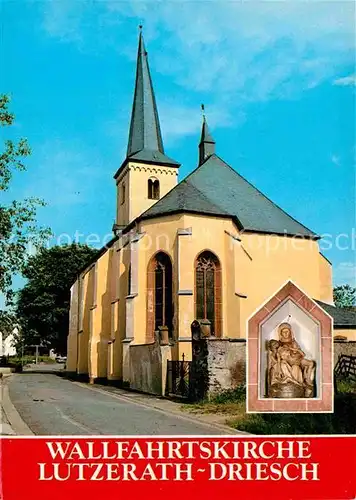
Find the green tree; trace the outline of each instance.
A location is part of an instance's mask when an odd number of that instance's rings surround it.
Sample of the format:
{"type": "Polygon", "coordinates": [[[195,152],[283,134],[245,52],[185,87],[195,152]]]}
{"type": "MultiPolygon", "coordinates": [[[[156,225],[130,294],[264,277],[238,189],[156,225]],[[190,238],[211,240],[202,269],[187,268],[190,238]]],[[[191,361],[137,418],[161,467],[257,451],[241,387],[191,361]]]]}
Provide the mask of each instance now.
{"type": "MultiPolygon", "coordinates": [[[[4,205],[2,196],[0,207],[0,293],[4,295],[7,303],[11,304],[14,297],[12,286],[12,279],[15,274],[21,274],[27,261],[29,247],[38,248],[50,234],[49,229],[39,228],[36,224],[37,207],[45,205],[42,200],[35,198],[28,198],[21,201],[15,200],[4,205]]],[[[24,159],[30,155],[31,151],[26,138],[15,141],[9,139],[4,142],[3,150],[0,154],[0,193],[9,189],[13,175],[16,170],[25,171],[24,159]]],[[[0,127],[9,127],[14,123],[15,115],[8,110],[9,97],[0,93],[0,127]]]]}
{"type": "Polygon", "coordinates": [[[22,340],[25,346],[39,344],[45,345],[56,350],[57,353],[65,354],[69,322],[70,288],[74,282],[80,270],[87,265],[98,251],[80,243],[62,246],[55,246],[51,248],[41,248],[35,256],[30,257],[23,272],[28,281],[24,288],[18,293],[17,314],[20,323],[22,340]]]}
{"type": "Polygon", "coordinates": [[[17,322],[16,317],[11,311],[6,311],[0,310],[0,331],[3,335],[3,338],[5,338],[10,334],[11,334],[17,322]]]}
{"type": "Polygon", "coordinates": [[[334,298],[334,302],[337,307],[350,308],[356,306],[356,288],[347,284],[335,287],[333,291],[334,298]]]}

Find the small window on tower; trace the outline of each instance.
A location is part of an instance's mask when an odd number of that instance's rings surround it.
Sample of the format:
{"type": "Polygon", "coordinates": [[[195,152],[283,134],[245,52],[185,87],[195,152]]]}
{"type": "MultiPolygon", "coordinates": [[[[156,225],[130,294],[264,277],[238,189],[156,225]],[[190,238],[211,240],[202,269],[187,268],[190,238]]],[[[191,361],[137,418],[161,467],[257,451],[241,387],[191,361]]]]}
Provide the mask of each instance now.
{"type": "Polygon", "coordinates": [[[158,200],[160,197],[160,189],[159,180],[157,179],[149,179],[148,182],[148,198],[151,199],[158,200]]]}
{"type": "Polygon", "coordinates": [[[121,203],[122,205],[125,201],[125,183],[123,183],[121,189],[121,203]]]}

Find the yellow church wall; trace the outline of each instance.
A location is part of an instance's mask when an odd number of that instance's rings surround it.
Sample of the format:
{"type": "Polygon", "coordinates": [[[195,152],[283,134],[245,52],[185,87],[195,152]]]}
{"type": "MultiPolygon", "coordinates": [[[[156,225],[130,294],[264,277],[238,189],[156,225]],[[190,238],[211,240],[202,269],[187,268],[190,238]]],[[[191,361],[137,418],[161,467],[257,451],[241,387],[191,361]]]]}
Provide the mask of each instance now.
{"type": "Polygon", "coordinates": [[[356,328],[354,329],[335,329],[334,327],[334,337],[337,336],[341,336],[346,337],[347,340],[352,341],[356,341],[356,328]]]}
{"type": "Polygon", "coordinates": [[[111,296],[112,276],[111,272],[112,264],[112,248],[100,256],[91,272],[93,276],[93,299],[90,308],[90,313],[92,317],[92,325],[90,339],[90,378],[107,378],[107,364],[108,342],[110,341],[111,325],[111,296]]]}
{"type": "Polygon", "coordinates": [[[332,266],[328,260],[320,253],[319,256],[319,261],[320,283],[320,300],[327,303],[333,304],[333,297],[332,274],[332,266]]]}
{"type": "Polygon", "coordinates": [[[175,167],[170,167],[157,165],[157,166],[141,163],[137,163],[129,162],[122,173],[117,180],[117,224],[122,225],[126,225],[152,206],[158,200],[148,199],[148,181],[150,178],[159,180],[160,186],[160,198],[166,195],[177,183],[178,169],[175,167]],[[125,200],[122,204],[122,187],[125,183],[125,200]]]}
{"type": "MultiPolygon", "coordinates": [[[[138,295],[133,299],[134,303],[134,312],[135,316],[134,325],[134,342],[138,344],[142,344],[146,342],[147,296],[147,270],[150,259],[159,251],[163,251],[169,255],[171,259],[173,268],[173,281],[176,282],[176,269],[174,256],[176,235],[177,230],[181,223],[181,216],[172,216],[159,219],[159,225],[150,220],[142,222],[139,229],[144,235],[138,243],[138,260],[137,283],[138,295]]],[[[175,297],[174,290],[173,291],[173,297],[175,297]]],[[[177,305],[175,300],[174,306],[177,305]]]]}
{"type": "MultiPolygon", "coordinates": [[[[141,221],[132,233],[130,241],[125,244],[123,238],[115,243],[114,247],[102,254],[94,266],[87,270],[80,279],[78,295],[82,297],[82,316],[78,323],[83,325],[78,337],[78,373],[88,373],[92,379],[104,377],[114,380],[123,378],[123,341],[129,337],[133,344],[145,344],[150,340],[147,336],[147,270],[150,259],[159,251],[164,251],[171,257],[173,269],[174,337],[178,342],[172,351],[174,359],[191,359],[190,325],[195,318],[195,260],[202,251],[209,250],[219,258],[222,271],[222,337],[245,338],[246,320],[261,304],[288,280],[293,281],[315,299],[325,300],[331,277],[330,271],[321,260],[317,243],[306,240],[275,236],[244,233],[240,234],[232,221],[227,218],[211,217],[188,214],[175,214],[165,217],[141,221]],[[131,289],[129,289],[129,271],[131,263],[131,289]]],[[[70,333],[70,343],[73,351],[70,365],[74,363],[74,333],[70,333]]]]}
{"type": "MultiPolygon", "coordinates": [[[[119,250],[118,242],[113,246],[112,253],[111,278],[111,296],[110,319],[110,339],[108,347],[107,378],[110,380],[117,380],[121,378],[122,374],[122,347],[120,335],[120,305],[125,301],[120,301],[120,276],[123,272],[121,260],[122,254],[119,250]]],[[[124,315],[124,310],[122,314],[124,315]]]]}
{"type": "MultiPolygon", "coordinates": [[[[173,266],[174,328],[175,339],[180,339],[178,356],[180,360],[183,353],[186,359],[191,359],[191,344],[185,341],[191,336],[190,326],[195,317],[194,295],[195,279],[195,260],[202,251],[208,250],[214,253],[219,259],[222,269],[222,336],[237,337],[239,332],[239,323],[234,316],[227,312],[234,310],[238,316],[239,298],[234,293],[234,281],[228,279],[234,272],[234,249],[233,240],[225,231],[236,235],[237,231],[230,219],[179,214],[141,222],[140,231],[146,234],[142,241],[140,248],[140,278],[139,289],[145,291],[147,276],[147,267],[150,260],[157,251],[164,251],[171,257],[173,266]],[[191,230],[191,234],[182,234],[181,229],[191,230]]],[[[144,333],[146,329],[146,294],[141,292],[141,297],[137,302],[140,326],[135,331],[135,342],[144,342],[144,333]]]]}
{"type": "Polygon", "coordinates": [[[91,309],[94,287],[94,266],[91,266],[79,279],[79,312],[78,341],[77,374],[86,375],[90,372],[89,353],[90,332],[91,326],[91,309]]]}
{"type": "MultiPolygon", "coordinates": [[[[145,290],[147,275],[147,266],[150,259],[157,251],[162,250],[168,253],[172,259],[173,265],[174,283],[178,284],[179,290],[174,290],[174,312],[180,316],[175,318],[175,337],[186,339],[190,336],[190,324],[195,319],[194,300],[194,285],[195,279],[194,266],[196,257],[204,250],[209,250],[216,254],[220,261],[222,269],[222,335],[232,338],[245,337],[245,324],[248,317],[270,296],[288,280],[292,280],[313,298],[321,299],[320,274],[319,270],[320,260],[318,244],[310,240],[259,234],[239,233],[231,220],[223,218],[186,214],[169,216],[141,222],[139,230],[146,233],[140,249],[140,291],[145,290]],[[191,235],[177,236],[177,231],[183,228],[191,230],[191,235]],[[177,296],[178,291],[191,291],[193,295],[177,296]]],[[[141,292],[137,304],[139,320],[135,329],[135,341],[143,343],[146,326],[146,294],[141,292]]],[[[190,348],[186,345],[179,348],[179,356],[190,348]]]]}
{"type": "Polygon", "coordinates": [[[129,299],[126,298],[130,295],[131,290],[129,290],[129,280],[130,258],[130,247],[131,246],[127,245],[121,249],[119,253],[120,262],[119,277],[120,296],[119,307],[119,330],[120,340],[125,339],[126,335],[126,304],[129,299]]]}
{"type": "Polygon", "coordinates": [[[70,293],[70,304],[69,325],[69,329],[67,341],[67,355],[66,370],[71,373],[76,372],[77,368],[78,343],[78,297],[78,279],[71,288],[70,293]]]}
{"type": "Polygon", "coordinates": [[[100,362],[102,374],[106,371],[106,375],[109,380],[121,380],[123,372],[123,349],[122,342],[126,336],[126,314],[128,297],[130,293],[129,286],[130,250],[130,244],[122,245],[122,241],[117,241],[111,250],[109,260],[106,259],[100,273],[101,279],[106,279],[105,275],[106,271],[110,276],[107,290],[102,289],[103,303],[107,313],[102,313],[102,318],[101,322],[103,327],[102,349],[107,349],[100,362]]]}
{"type": "Polygon", "coordinates": [[[116,221],[118,225],[122,226],[126,226],[129,221],[129,212],[130,204],[129,206],[130,194],[130,172],[128,166],[117,180],[117,214],[116,221]],[[123,199],[123,184],[125,187],[125,195],[123,199]]]}
{"type": "Polygon", "coordinates": [[[192,360],[192,348],[191,341],[180,341],[178,344],[178,348],[173,354],[175,357],[171,359],[190,361],[192,360]]]}
{"type": "Polygon", "coordinates": [[[247,299],[241,302],[241,329],[242,337],[245,336],[246,321],[250,315],[288,280],[292,280],[311,297],[315,299],[320,299],[319,251],[318,243],[311,240],[282,236],[241,233],[242,245],[251,258],[251,264],[248,268],[248,278],[246,282],[246,291],[247,299]]]}

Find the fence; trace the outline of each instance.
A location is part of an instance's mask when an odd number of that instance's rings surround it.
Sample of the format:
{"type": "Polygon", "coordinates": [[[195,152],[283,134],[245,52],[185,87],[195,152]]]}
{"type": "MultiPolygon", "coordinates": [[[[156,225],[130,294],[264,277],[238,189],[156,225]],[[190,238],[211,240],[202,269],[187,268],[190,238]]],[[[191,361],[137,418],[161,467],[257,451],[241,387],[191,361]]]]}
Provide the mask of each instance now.
{"type": "Polygon", "coordinates": [[[190,382],[191,378],[190,373],[191,361],[184,361],[184,354],[182,360],[167,361],[167,375],[166,392],[166,396],[177,397],[185,399],[188,399],[190,395],[190,382]]]}
{"type": "Polygon", "coordinates": [[[336,377],[341,378],[347,378],[355,382],[356,382],[356,356],[340,355],[336,364],[334,371],[336,377]]]}

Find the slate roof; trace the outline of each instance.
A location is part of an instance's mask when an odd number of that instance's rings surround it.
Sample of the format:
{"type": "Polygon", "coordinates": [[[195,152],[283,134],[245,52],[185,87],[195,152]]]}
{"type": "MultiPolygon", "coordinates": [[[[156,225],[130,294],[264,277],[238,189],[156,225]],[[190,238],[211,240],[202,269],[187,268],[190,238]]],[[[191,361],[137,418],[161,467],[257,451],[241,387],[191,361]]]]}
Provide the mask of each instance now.
{"type": "Polygon", "coordinates": [[[180,212],[188,212],[220,216],[228,216],[233,218],[239,229],[254,232],[259,232],[272,234],[295,235],[312,238],[319,238],[316,234],[290,216],[265,196],[214,153],[184,180],[138,218],[145,219],[180,212]]]}
{"type": "Polygon", "coordinates": [[[316,300],[316,301],[329,315],[333,317],[334,321],[334,327],[340,329],[356,328],[356,311],[344,308],[339,308],[329,304],[316,300]]]}
{"type": "Polygon", "coordinates": [[[205,115],[203,117],[203,122],[200,142],[199,145],[199,165],[205,162],[208,157],[215,153],[215,141],[212,136],[209,130],[205,115]]]}
{"type": "Polygon", "coordinates": [[[212,136],[209,129],[206,119],[205,115],[203,118],[202,132],[201,133],[200,144],[204,143],[205,142],[213,144],[215,144],[215,141],[212,136]]]}
{"type": "Polygon", "coordinates": [[[140,32],[137,58],[136,79],[128,143],[127,154],[127,159],[131,159],[168,164],[179,166],[179,163],[165,155],[162,138],[157,107],[148,61],[148,58],[144,43],[142,32],[140,32]]]}

